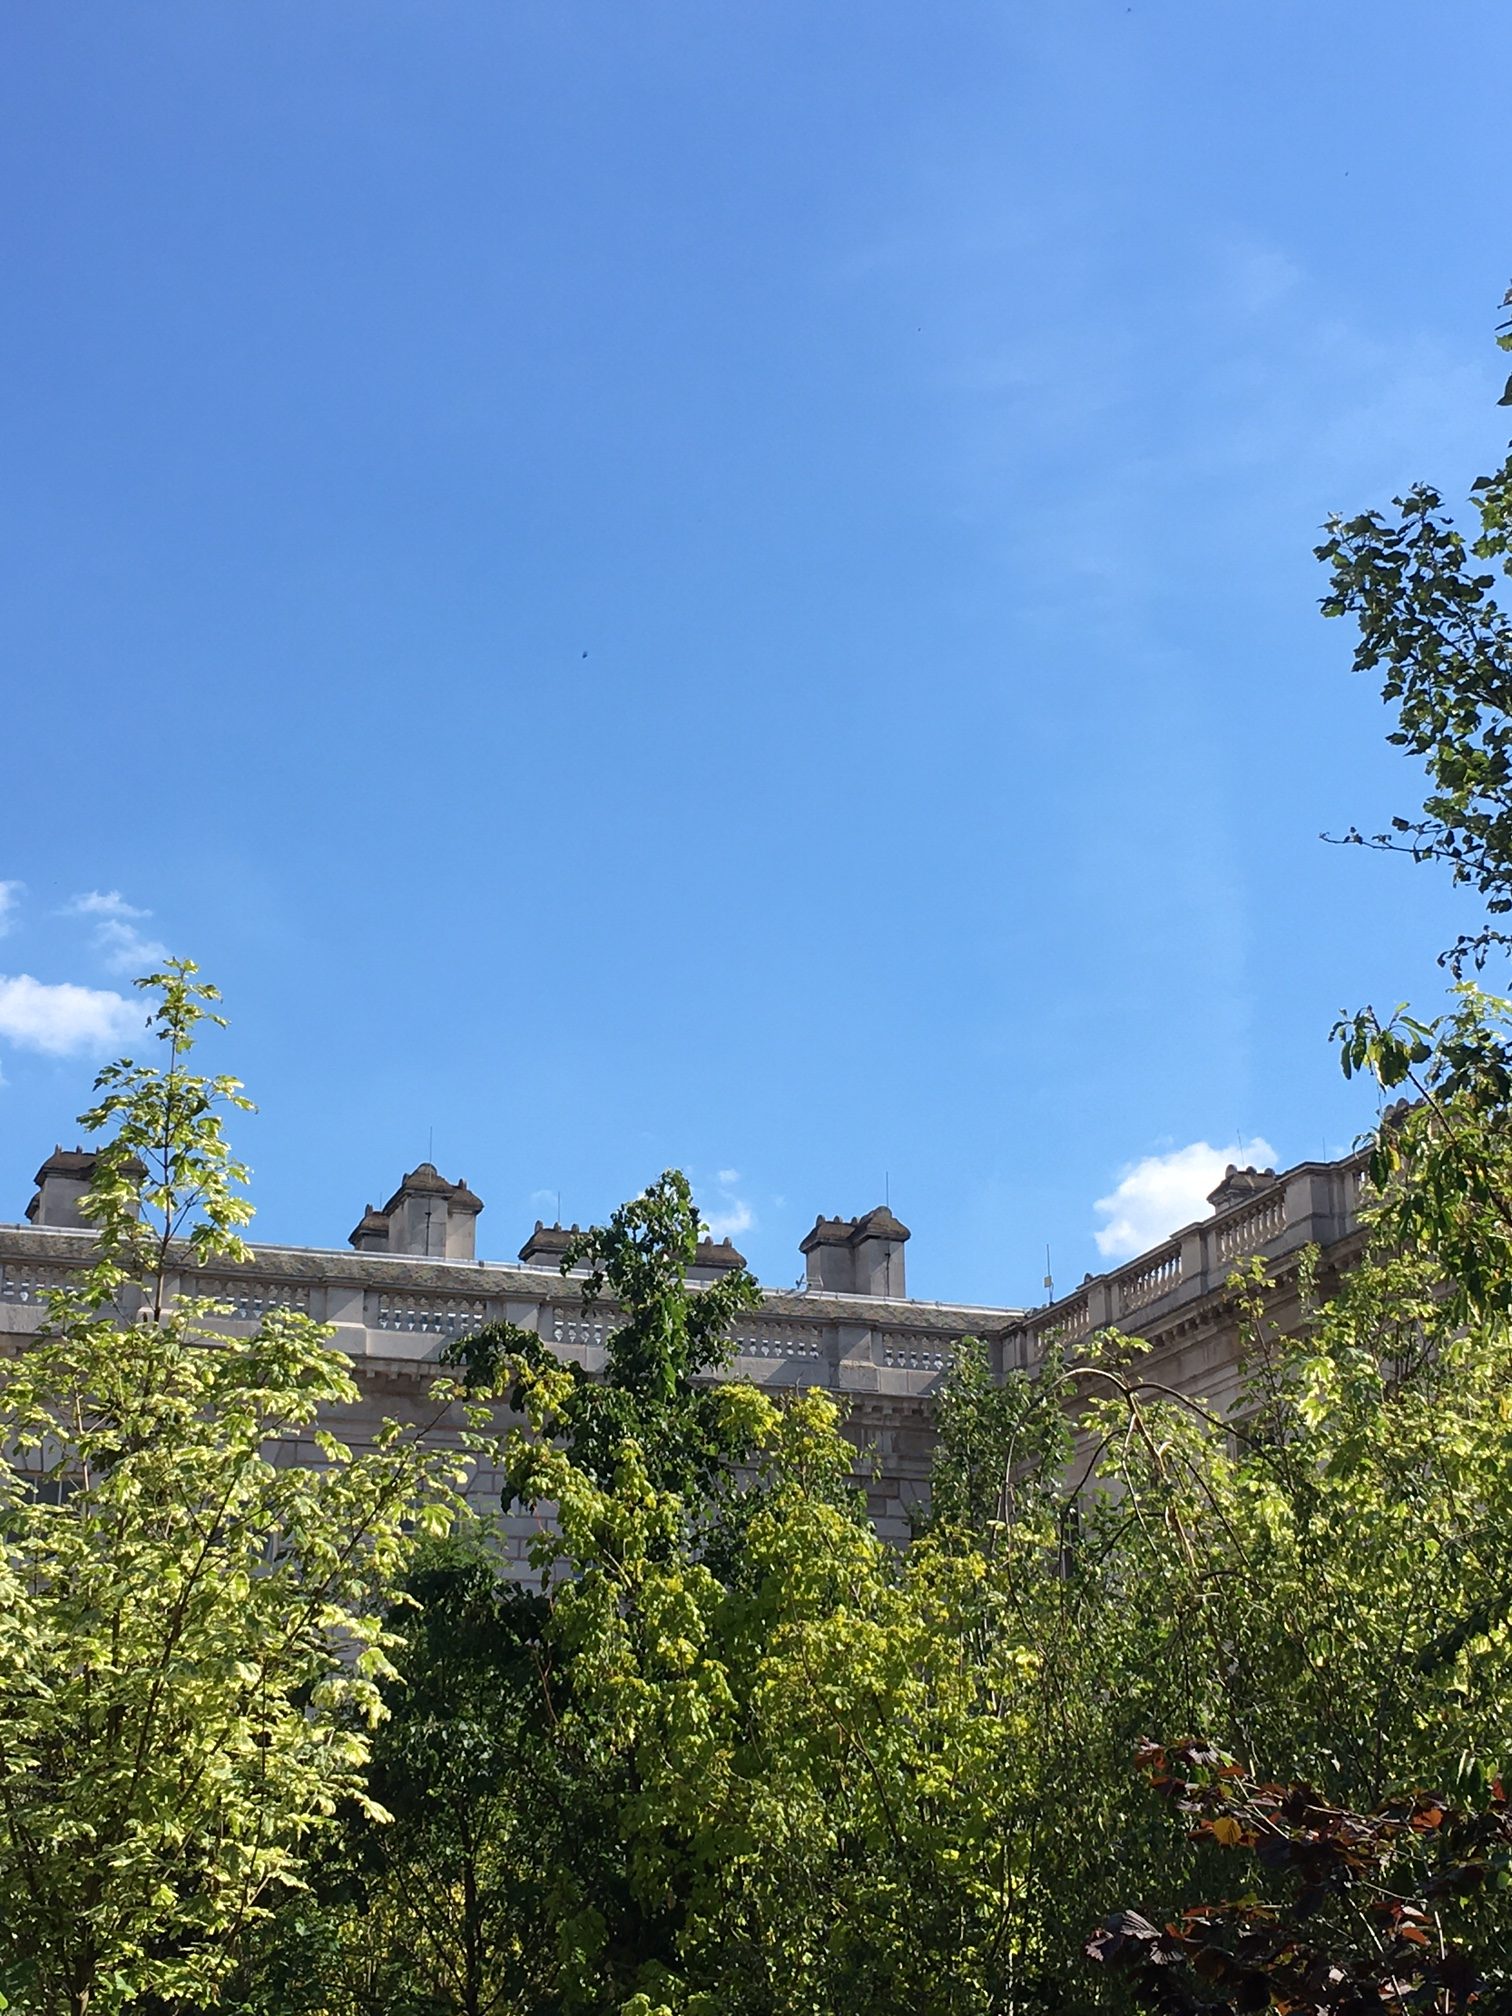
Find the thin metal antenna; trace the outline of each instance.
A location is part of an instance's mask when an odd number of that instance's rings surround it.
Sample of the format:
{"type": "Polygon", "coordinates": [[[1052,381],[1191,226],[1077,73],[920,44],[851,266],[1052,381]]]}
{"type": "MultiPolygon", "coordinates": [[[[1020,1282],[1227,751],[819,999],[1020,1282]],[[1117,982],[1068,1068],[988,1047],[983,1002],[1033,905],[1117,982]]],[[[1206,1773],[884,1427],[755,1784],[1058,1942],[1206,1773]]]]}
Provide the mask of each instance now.
{"type": "Polygon", "coordinates": [[[1043,1282],[1047,1303],[1053,1303],[1055,1297],[1051,1261],[1051,1250],[1048,1241],[1045,1250],[1045,1274],[1043,1282]]]}

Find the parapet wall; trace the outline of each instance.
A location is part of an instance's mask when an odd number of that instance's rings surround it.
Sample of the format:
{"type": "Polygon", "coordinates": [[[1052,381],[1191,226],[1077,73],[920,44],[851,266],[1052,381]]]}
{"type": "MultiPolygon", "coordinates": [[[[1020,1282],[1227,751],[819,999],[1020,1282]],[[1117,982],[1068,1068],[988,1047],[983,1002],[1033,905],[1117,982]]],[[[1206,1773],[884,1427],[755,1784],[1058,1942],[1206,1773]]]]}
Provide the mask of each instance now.
{"type": "MultiPolygon", "coordinates": [[[[907,1538],[910,1512],[926,1494],[934,1427],[932,1398],[965,1335],[982,1338],[994,1371],[1035,1370],[1052,1337],[1073,1346],[1109,1324],[1139,1333],[1151,1342],[1150,1376],[1224,1413],[1236,1397],[1237,1343],[1231,1273],[1249,1254],[1261,1255],[1282,1290],[1276,1313],[1283,1326],[1304,1249],[1319,1248],[1325,1282],[1352,1264],[1363,1242],[1359,1213],[1364,1156],[1297,1166],[1263,1189],[1038,1311],[990,1309],[805,1290],[764,1291],[761,1307],[739,1321],[729,1375],[772,1388],[821,1387],[841,1399],[878,1526],[891,1539],[907,1538]]],[[[507,1319],[542,1338],[561,1357],[598,1371],[617,1313],[610,1302],[584,1309],[579,1281],[545,1268],[390,1254],[265,1246],[244,1267],[183,1273],[182,1289],[230,1304],[229,1331],[248,1332],[270,1307],[293,1307],[332,1327],[334,1342],[352,1358],[364,1397],[358,1419],[339,1424],[348,1441],[362,1442],[386,1416],[426,1420],[426,1392],[447,1344],[486,1323],[507,1319]]],[[[0,1343],[34,1334],[44,1320],[43,1291],[62,1284],[89,1253],[90,1233],[48,1226],[0,1226],[0,1343]]],[[[455,1432],[443,1418],[432,1432],[455,1432]]]]}

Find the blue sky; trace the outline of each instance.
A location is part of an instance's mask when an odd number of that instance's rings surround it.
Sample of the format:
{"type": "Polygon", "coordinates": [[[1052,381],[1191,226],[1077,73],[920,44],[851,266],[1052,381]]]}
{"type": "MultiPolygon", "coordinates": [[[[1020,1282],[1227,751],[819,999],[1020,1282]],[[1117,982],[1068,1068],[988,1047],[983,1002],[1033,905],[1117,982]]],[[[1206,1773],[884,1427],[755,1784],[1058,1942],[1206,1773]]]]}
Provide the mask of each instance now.
{"type": "Polygon", "coordinates": [[[1455,495],[1502,451],[1494,312],[1512,268],[1494,151],[1512,81],[1506,0],[1374,5],[1073,0],[1054,6],[767,0],[258,0],[11,8],[0,25],[3,702],[0,1217],[16,1219],[124,1018],[107,1000],[154,941],[190,955],[224,988],[234,1025],[212,1060],[243,1075],[263,1110],[243,1131],[265,1237],[334,1245],[426,1150],[486,1198],[479,1249],[508,1258],[537,1215],[589,1220],[675,1162],[769,1282],[791,1280],[813,1215],[891,1204],[911,1224],[910,1288],[945,1300],[1038,1301],[1047,1242],[1061,1286],[1186,1203],[1212,1150],[1260,1139],[1285,1163],[1341,1149],[1371,1115],[1325,1041],[1341,1006],[1437,998],[1433,954],[1461,920],[1435,876],[1316,839],[1417,803],[1375,692],[1349,674],[1350,632],[1319,619],[1318,524],[1428,474],[1455,495]]]}

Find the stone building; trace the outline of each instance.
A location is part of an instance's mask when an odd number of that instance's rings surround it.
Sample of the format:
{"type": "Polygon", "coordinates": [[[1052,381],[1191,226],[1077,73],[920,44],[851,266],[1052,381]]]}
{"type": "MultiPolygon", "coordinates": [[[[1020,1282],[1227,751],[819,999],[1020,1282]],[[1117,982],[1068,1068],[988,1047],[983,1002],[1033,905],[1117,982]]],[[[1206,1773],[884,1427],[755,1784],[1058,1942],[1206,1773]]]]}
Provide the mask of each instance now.
{"type": "MultiPolygon", "coordinates": [[[[762,1303],[736,1327],[731,1375],[770,1387],[823,1387],[841,1399],[880,1531],[901,1540],[926,1489],[934,1422],[931,1399],[964,1335],[982,1338],[995,1370],[1035,1369],[1051,1336],[1073,1343],[1112,1323],[1150,1340],[1149,1376],[1225,1412],[1236,1396],[1236,1336],[1230,1273],[1247,1255],[1262,1254],[1281,1292],[1276,1313],[1284,1324],[1304,1249],[1319,1248],[1324,1286],[1354,1262],[1364,1241],[1358,1214],[1363,1155],[1306,1164],[1281,1172],[1230,1169],[1209,1200],[1213,1211],[1157,1247],[1038,1309],[991,1308],[911,1299],[906,1286],[907,1228],[884,1206],[852,1219],[819,1216],[801,1243],[805,1277],[795,1289],[763,1289],[762,1303]]],[[[291,1306],[332,1327],[335,1343],[353,1359],[363,1394],[362,1418],[341,1427],[356,1442],[386,1416],[421,1418],[427,1385],[445,1345],[486,1322],[508,1318],[591,1371],[601,1365],[613,1307],[584,1308],[578,1283],[561,1275],[560,1262],[574,1228],[537,1223],[511,1262],[477,1258],[475,1229],[484,1204],[462,1181],[448,1181],[428,1162],[407,1173],[382,1209],[367,1206],[342,1250],[258,1244],[247,1265],[184,1275],[186,1284],[231,1306],[230,1331],[249,1330],[270,1307],[291,1306]]],[[[90,1239],[79,1209],[94,1161],[88,1151],[58,1149],[41,1165],[23,1223],[0,1224],[0,1344],[24,1341],[43,1321],[42,1293],[78,1266],[90,1239]]],[[[704,1284],[744,1261],[728,1240],[701,1243],[691,1279],[704,1284]]]]}

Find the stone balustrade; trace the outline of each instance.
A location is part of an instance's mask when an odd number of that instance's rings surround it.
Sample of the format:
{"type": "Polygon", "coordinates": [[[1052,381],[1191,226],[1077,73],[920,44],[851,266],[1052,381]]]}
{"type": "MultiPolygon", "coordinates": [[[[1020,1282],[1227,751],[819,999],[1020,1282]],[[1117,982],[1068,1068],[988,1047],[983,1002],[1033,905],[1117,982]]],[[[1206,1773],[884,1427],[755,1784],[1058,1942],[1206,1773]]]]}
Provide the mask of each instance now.
{"type": "MultiPolygon", "coordinates": [[[[335,1342],[359,1364],[381,1360],[389,1378],[408,1366],[416,1376],[433,1372],[450,1343],[490,1323],[510,1320],[592,1371],[599,1368],[618,1312],[606,1300],[585,1308],[579,1283],[548,1270],[470,1262],[421,1261],[280,1247],[259,1247],[245,1267],[173,1276],[169,1292],[211,1297],[227,1305],[226,1328],[233,1333],[254,1327],[270,1309],[286,1306],[332,1327],[335,1342]]],[[[759,1382],[923,1397],[950,1367],[958,1340],[968,1332],[989,1333],[1013,1312],[957,1310],[944,1305],[874,1302],[859,1296],[776,1290],[734,1324],[731,1374],[759,1382]]],[[[61,1286],[88,1252],[88,1233],[0,1226],[0,1332],[32,1332],[42,1324],[45,1290],[61,1286]]]]}
{"type": "Polygon", "coordinates": [[[1087,1280],[1079,1288],[1006,1330],[1001,1341],[1001,1369],[1034,1369],[1052,1342],[1071,1347],[1102,1328],[1121,1327],[1155,1335],[1193,1306],[1222,1292],[1235,1269],[1251,1255],[1282,1262],[1312,1245],[1326,1252],[1356,1241],[1361,1233],[1361,1200],[1367,1156],[1363,1152],[1338,1162],[1299,1164],[1268,1189],[1185,1229],[1171,1240],[1123,1266],[1087,1280]]]}

